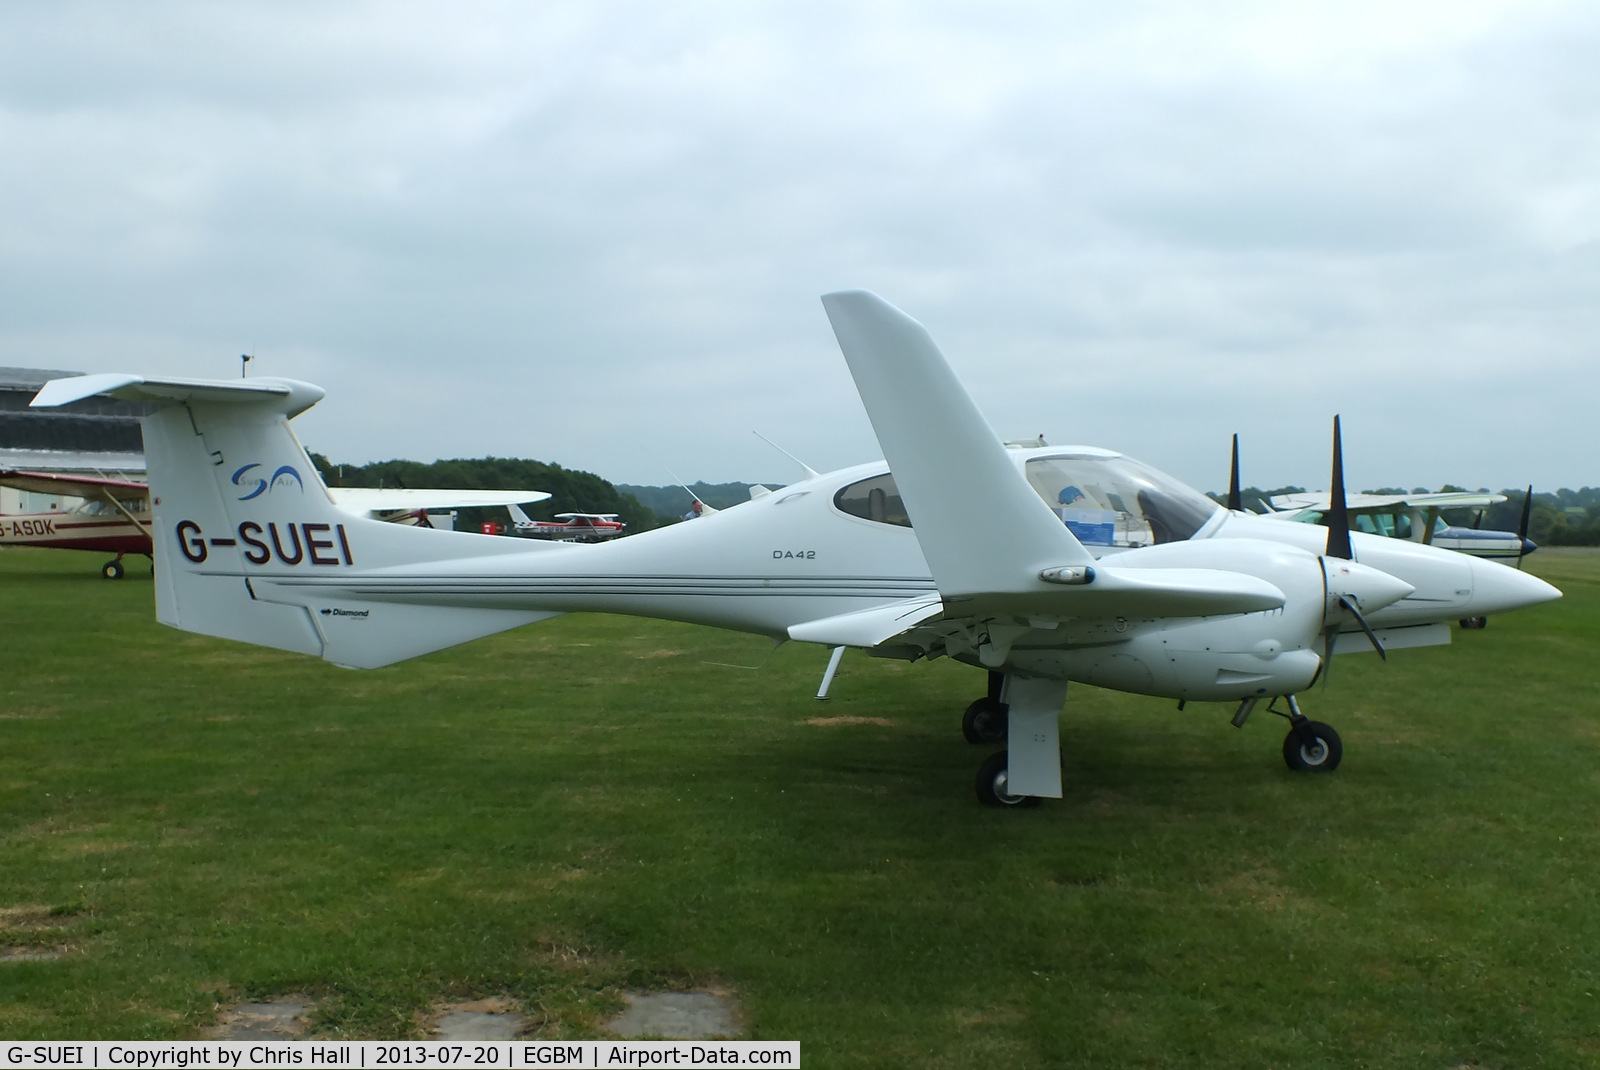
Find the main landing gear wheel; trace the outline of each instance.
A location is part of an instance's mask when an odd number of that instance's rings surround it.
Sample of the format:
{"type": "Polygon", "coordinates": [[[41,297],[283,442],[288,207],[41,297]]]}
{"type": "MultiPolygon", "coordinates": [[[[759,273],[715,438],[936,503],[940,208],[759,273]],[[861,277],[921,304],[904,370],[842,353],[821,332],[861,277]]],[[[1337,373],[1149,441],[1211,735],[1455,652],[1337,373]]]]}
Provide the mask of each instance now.
{"type": "Polygon", "coordinates": [[[1006,739],[1008,724],[1008,706],[987,696],[972,702],[963,715],[962,730],[966,741],[973,744],[1002,742],[1006,739]]]}
{"type": "Polygon", "coordinates": [[[124,567],[119,559],[106,562],[102,567],[101,572],[103,578],[110,579],[121,579],[124,575],[124,567]]]}
{"type": "Polygon", "coordinates": [[[992,755],[980,765],[975,784],[978,799],[984,806],[1024,808],[1035,807],[1040,803],[1037,797],[1010,794],[1007,790],[1008,755],[1005,750],[992,755]]]}
{"type": "Polygon", "coordinates": [[[1462,629],[1471,630],[1480,630],[1486,628],[1487,624],[1487,617],[1483,616],[1477,616],[1460,619],[1459,624],[1462,629]]]}
{"type": "Polygon", "coordinates": [[[1290,729],[1283,746],[1284,760],[1290,769],[1296,771],[1331,771],[1337,768],[1342,758],[1342,744],[1339,736],[1333,728],[1325,723],[1307,720],[1290,729]]]}

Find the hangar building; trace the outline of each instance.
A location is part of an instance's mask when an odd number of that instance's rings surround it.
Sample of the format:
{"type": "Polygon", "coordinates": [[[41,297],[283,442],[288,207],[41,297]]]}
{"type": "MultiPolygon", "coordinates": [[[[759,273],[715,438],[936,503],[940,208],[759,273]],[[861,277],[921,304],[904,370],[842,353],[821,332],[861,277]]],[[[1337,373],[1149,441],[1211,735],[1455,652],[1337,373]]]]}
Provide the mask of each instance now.
{"type": "MultiPolygon", "coordinates": [[[[103,475],[115,478],[143,479],[145,464],[139,419],[151,406],[99,398],[88,399],[55,409],[30,410],[29,405],[38,390],[50,379],[78,376],[84,373],[71,371],[0,367],[0,470],[45,471],[103,475]]],[[[51,497],[0,487],[0,513],[29,512],[72,504],[76,500],[51,497]]]]}

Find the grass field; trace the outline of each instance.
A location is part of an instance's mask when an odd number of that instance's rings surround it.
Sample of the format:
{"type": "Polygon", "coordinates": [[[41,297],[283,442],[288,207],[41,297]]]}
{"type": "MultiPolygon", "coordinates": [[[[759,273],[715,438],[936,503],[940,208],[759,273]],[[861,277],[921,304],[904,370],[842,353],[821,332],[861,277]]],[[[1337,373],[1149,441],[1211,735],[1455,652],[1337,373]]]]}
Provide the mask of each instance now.
{"type": "Polygon", "coordinates": [[[1209,1067],[1596,1067],[1600,1057],[1600,724],[1594,653],[1600,638],[1600,554],[1540,552],[1528,565],[1566,590],[1565,600],[1456,634],[1452,647],[1340,658],[1330,687],[1305,696],[1306,711],[1344,735],[1345,765],[1332,776],[1291,775],[1281,761],[1282,721],[1259,714],[1236,732],[1223,705],[1188,706],[1075,686],[1063,722],[1067,798],[1023,813],[979,808],[970,783],[983,751],[960,741],[959,711],[983,689],[980,673],[949,663],[906,665],[848,655],[829,703],[812,699],[827,652],[793,644],[766,658],[766,641],[687,626],[596,616],[567,617],[372,673],[175,632],[154,623],[148,565],[106,583],[93,555],[17,550],[0,555],[0,947],[70,948],[54,961],[0,961],[0,1039],[192,1037],[230,999],[302,991],[318,999],[318,1029],[333,1037],[413,1036],[428,1005],[448,997],[509,994],[549,1037],[592,1035],[626,987],[723,987],[737,994],[752,1038],[800,1039],[806,1066],[1209,1067]]]}

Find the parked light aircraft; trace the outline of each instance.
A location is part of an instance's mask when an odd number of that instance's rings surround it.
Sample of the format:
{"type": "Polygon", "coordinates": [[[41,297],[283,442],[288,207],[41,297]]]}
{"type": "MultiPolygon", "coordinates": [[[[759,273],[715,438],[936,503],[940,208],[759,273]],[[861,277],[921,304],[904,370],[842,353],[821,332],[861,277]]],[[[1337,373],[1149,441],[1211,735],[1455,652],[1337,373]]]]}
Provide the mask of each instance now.
{"type": "MultiPolygon", "coordinates": [[[[1334,492],[1293,493],[1276,495],[1268,499],[1270,517],[1303,523],[1326,524],[1337,509],[1348,527],[1370,534],[1408,540],[1522,567],[1523,558],[1538,547],[1528,536],[1533,492],[1531,484],[1525,494],[1519,529],[1517,533],[1447,525],[1439,515],[1443,509],[1462,508],[1476,509],[1479,522],[1486,507],[1507,500],[1504,494],[1461,492],[1420,492],[1410,495],[1342,494],[1342,508],[1337,505],[1334,492]]],[[[1242,510],[1238,434],[1233,436],[1228,509],[1242,510]]],[[[1482,629],[1488,624],[1485,615],[1460,618],[1463,629],[1482,629]]]]}
{"type": "Polygon", "coordinates": [[[1113,451],[1077,446],[1008,450],[995,436],[922,326],[868,292],[831,293],[822,300],[887,460],[816,476],[701,519],[597,545],[497,539],[376,524],[340,511],[315,476],[287,421],[322,398],[322,389],[293,379],[177,380],[108,373],[48,383],[33,404],[54,406],[96,394],[160,402],[143,427],[154,497],[157,618],[178,628],[315,655],[349,667],[377,667],[569,611],[608,611],[689,621],[912,660],[945,655],[990,672],[989,694],[970,705],[962,726],[969,739],[1007,743],[980,765],[976,792],[986,805],[1019,805],[1061,795],[1058,719],[1069,679],[1165,698],[1236,703],[1236,727],[1261,703],[1290,721],[1283,758],[1295,770],[1333,770],[1343,751],[1336,731],[1303,715],[1297,701],[1339,651],[1448,643],[1448,620],[1542,603],[1561,593],[1532,575],[1429,546],[1233,512],[1160,472],[1113,451]],[[239,495],[226,474],[244,463],[308,476],[260,495],[239,495]],[[288,558],[280,551],[288,531],[300,532],[304,552],[288,558]]]}
{"type": "Polygon", "coordinates": [[[532,519],[516,504],[507,506],[517,535],[592,543],[604,541],[622,535],[625,525],[617,519],[619,514],[598,514],[574,512],[557,513],[553,521],[541,521],[532,519]]]}
{"type": "MultiPolygon", "coordinates": [[[[1410,540],[1496,560],[1516,562],[1538,548],[1527,536],[1526,527],[1520,532],[1479,529],[1447,524],[1439,514],[1446,509],[1483,509],[1506,500],[1506,495],[1494,493],[1445,492],[1404,495],[1348,494],[1347,509],[1358,530],[1389,537],[1410,540]]],[[[1278,518],[1307,523],[1321,523],[1330,508],[1328,493],[1280,494],[1268,499],[1278,518]]]]}
{"type": "MultiPolygon", "coordinates": [[[[87,499],[71,509],[55,509],[40,513],[0,515],[0,546],[6,545],[72,549],[116,554],[101,566],[103,577],[116,580],[124,575],[123,559],[128,553],[152,555],[151,516],[149,486],[145,482],[49,472],[11,471],[0,472],[0,484],[39,494],[87,499]]],[[[445,490],[397,488],[338,488],[327,491],[339,507],[354,514],[393,523],[428,525],[427,511],[478,506],[506,506],[548,500],[550,493],[531,491],[445,490]]],[[[232,484],[247,493],[261,494],[267,480],[248,466],[233,474],[232,484]]],[[[281,471],[275,474],[271,483],[293,482],[281,471]]]]}

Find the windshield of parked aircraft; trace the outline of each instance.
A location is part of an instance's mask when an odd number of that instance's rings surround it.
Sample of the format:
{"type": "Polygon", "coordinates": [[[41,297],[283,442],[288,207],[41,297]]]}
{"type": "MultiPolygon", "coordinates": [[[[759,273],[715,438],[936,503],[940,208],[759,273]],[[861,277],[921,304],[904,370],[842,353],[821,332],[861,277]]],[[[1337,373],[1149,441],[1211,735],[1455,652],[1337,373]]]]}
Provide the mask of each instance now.
{"type": "Polygon", "coordinates": [[[1075,456],[1035,458],[1026,462],[1027,480],[1085,547],[1128,548],[1188,540],[1222,507],[1178,480],[1125,456],[1075,456]]]}
{"type": "MultiPolygon", "coordinates": [[[[72,510],[76,514],[87,516],[122,516],[122,511],[108,501],[96,499],[90,499],[72,510]]],[[[144,500],[122,503],[123,507],[132,513],[141,513],[146,511],[144,500]]]]}

